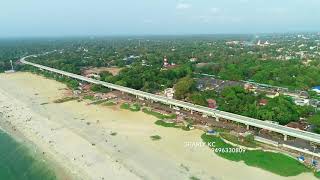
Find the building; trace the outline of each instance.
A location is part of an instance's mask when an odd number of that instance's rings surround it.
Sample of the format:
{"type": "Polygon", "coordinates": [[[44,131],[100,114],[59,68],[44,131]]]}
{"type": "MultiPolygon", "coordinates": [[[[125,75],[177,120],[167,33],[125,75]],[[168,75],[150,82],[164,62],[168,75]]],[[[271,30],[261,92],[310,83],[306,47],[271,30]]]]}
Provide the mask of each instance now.
{"type": "Polygon", "coordinates": [[[192,62],[196,62],[197,60],[197,58],[193,58],[195,57],[189,59],[191,60],[188,61],[192,62]]]}
{"type": "Polygon", "coordinates": [[[320,94],[320,86],[315,86],[317,87],[313,87],[312,90],[313,91],[318,92],[316,93],[320,94]]]}
{"type": "Polygon", "coordinates": [[[302,124],[298,122],[291,122],[289,123],[285,126],[296,129],[305,130],[307,126],[304,124],[302,124]]]}
{"type": "Polygon", "coordinates": [[[268,100],[266,99],[262,99],[259,101],[259,105],[262,106],[266,106],[268,104],[268,100]]]}
{"type": "Polygon", "coordinates": [[[169,63],[168,58],[165,56],[163,60],[163,68],[162,69],[164,70],[174,68],[178,66],[174,63],[173,62],[169,63]]]}
{"type": "Polygon", "coordinates": [[[175,92],[173,88],[168,88],[164,90],[164,95],[168,98],[173,99],[174,95],[175,92]]]}
{"type": "Polygon", "coordinates": [[[256,90],[256,86],[255,88],[252,84],[248,83],[246,83],[245,82],[244,87],[245,90],[254,92],[256,90]]]}
{"type": "Polygon", "coordinates": [[[216,100],[212,99],[208,99],[207,101],[208,103],[208,107],[214,109],[218,108],[217,107],[217,103],[216,100]]]}
{"type": "Polygon", "coordinates": [[[98,79],[99,80],[101,78],[100,75],[93,73],[89,74],[87,74],[86,77],[91,78],[98,79]]]}
{"type": "Polygon", "coordinates": [[[311,100],[308,99],[298,98],[294,98],[294,102],[296,105],[303,106],[309,105],[309,101],[311,100]]]}
{"type": "Polygon", "coordinates": [[[198,80],[197,78],[197,83],[196,87],[200,90],[202,91],[207,90],[214,90],[218,92],[223,90],[224,88],[232,86],[243,86],[244,83],[235,81],[223,80],[218,79],[214,78],[199,78],[198,80]]]}

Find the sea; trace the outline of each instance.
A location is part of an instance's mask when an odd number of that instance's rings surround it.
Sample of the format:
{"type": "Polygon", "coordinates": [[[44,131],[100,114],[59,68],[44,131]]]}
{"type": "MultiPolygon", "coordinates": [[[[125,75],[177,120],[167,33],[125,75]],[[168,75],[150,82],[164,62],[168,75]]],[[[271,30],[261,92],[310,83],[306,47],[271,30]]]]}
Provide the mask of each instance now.
{"type": "Polygon", "coordinates": [[[0,180],[56,180],[57,178],[53,169],[54,168],[50,168],[49,164],[41,158],[36,156],[39,156],[39,154],[34,153],[27,145],[17,141],[12,137],[0,128],[0,180]]]}

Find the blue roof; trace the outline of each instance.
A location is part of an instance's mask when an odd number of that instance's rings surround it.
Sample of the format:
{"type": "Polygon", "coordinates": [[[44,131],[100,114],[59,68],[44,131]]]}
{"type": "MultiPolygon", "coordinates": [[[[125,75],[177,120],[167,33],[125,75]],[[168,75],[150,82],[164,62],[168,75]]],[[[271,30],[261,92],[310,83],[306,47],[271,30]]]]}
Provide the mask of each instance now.
{"type": "Polygon", "coordinates": [[[320,90],[320,86],[316,86],[311,89],[315,89],[320,90]]]}

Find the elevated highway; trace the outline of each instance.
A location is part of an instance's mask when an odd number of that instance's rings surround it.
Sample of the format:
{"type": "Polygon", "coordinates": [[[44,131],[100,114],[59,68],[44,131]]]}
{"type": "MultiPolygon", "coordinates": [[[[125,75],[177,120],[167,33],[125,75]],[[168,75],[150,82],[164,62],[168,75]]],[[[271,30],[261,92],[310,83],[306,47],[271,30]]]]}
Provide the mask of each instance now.
{"type": "Polygon", "coordinates": [[[317,143],[320,143],[320,135],[313,133],[292,128],[256,119],[235,114],[208,108],[203,106],[197,105],[179,100],[171,99],[161,96],[121,86],[105,82],[89,78],[79,75],[48,67],[30,62],[25,60],[29,57],[36,57],[36,55],[32,55],[21,58],[20,60],[22,63],[36,67],[45,70],[73,78],[79,80],[87,82],[104,86],[108,88],[116,90],[130,94],[140,97],[158,102],[183,108],[202,113],[216,118],[217,121],[219,118],[223,118],[247,125],[247,127],[251,126],[264,129],[282,134],[283,134],[286,141],[288,135],[290,136],[317,143]]]}

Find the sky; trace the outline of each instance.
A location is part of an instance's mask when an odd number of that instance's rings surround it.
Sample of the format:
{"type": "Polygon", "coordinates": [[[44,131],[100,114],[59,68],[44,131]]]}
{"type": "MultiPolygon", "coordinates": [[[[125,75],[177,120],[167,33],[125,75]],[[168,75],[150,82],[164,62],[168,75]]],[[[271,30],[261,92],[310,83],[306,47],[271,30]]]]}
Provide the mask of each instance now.
{"type": "Polygon", "coordinates": [[[255,33],[294,32],[304,32],[309,31],[316,32],[320,32],[320,0],[1,0],[0,5],[0,37],[32,37],[55,36],[101,36],[124,35],[171,35],[202,34],[232,34],[255,33]]]}

